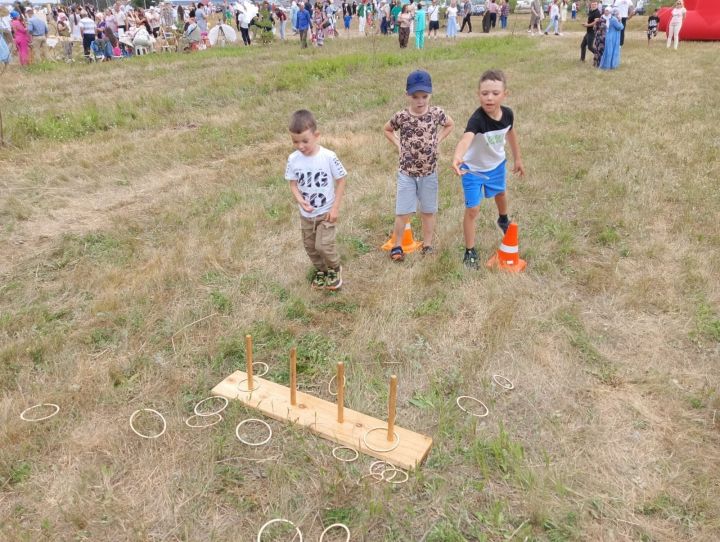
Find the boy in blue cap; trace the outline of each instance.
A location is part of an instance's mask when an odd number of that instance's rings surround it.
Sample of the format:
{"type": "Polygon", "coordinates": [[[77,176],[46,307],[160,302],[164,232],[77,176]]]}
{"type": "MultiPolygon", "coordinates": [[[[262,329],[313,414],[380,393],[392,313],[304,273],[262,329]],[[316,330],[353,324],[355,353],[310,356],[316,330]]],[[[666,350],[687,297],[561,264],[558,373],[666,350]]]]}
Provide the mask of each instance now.
{"type": "Polygon", "coordinates": [[[397,176],[396,216],[394,228],[394,237],[398,245],[392,248],[390,256],[393,261],[399,262],[404,259],[403,248],[398,244],[402,241],[404,227],[411,214],[416,212],[419,200],[423,234],[422,255],[431,253],[436,214],[438,209],[438,185],[437,162],[438,145],[452,132],[454,121],[439,107],[430,105],[432,93],[432,83],[430,74],[422,70],[416,70],[407,77],[406,92],[409,107],[394,114],[384,127],[384,135],[399,151],[399,166],[397,176]]]}

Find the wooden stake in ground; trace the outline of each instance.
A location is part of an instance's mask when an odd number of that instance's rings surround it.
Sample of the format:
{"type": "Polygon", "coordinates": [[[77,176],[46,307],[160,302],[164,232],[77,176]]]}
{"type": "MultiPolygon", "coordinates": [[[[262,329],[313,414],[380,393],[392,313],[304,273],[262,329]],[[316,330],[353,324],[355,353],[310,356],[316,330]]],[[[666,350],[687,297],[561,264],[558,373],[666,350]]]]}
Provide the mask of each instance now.
{"type": "Polygon", "coordinates": [[[337,418],[338,423],[344,423],[344,362],[338,362],[337,365],[336,381],[337,383],[337,407],[338,411],[337,418]]]}
{"type": "Polygon", "coordinates": [[[246,335],[246,370],[247,378],[248,390],[253,390],[253,344],[251,335],[246,335]]]}
{"type": "Polygon", "coordinates": [[[394,441],[394,429],[396,414],[397,388],[397,376],[393,374],[390,378],[390,389],[388,409],[388,418],[387,441],[394,441]]]}
{"type": "Polygon", "coordinates": [[[297,387],[296,360],[296,347],[292,347],[290,354],[290,403],[293,407],[297,405],[296,393],[297,387]]]}

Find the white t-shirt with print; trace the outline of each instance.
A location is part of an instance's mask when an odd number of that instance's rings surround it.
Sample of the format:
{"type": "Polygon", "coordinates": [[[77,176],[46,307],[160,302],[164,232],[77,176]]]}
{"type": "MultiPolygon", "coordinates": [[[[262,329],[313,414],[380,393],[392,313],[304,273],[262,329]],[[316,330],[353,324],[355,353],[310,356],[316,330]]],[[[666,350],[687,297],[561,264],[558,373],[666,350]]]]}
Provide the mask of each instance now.
{"type": "Polygon", "coordinates": [[[439,21],[439,7],[436,5],[432,5],[428,6],[427,12],[429,16],[429,20],[433,22],[435,22],[439,21]]]}
{"type": "Polygon", "coordinates": [[[320,146],[318,152],[312,156],[305,156],[299,151],[293,152],[288,158],[285,175],[287,181],[296,181],[300,192],[305,200],[313,207],[313,211],[308,212],[298,205],[302,217],[311,218],[328,213],[335,201],[335,181],[345,177],[347,173],[344,167],[334,152],[320,146]]]}

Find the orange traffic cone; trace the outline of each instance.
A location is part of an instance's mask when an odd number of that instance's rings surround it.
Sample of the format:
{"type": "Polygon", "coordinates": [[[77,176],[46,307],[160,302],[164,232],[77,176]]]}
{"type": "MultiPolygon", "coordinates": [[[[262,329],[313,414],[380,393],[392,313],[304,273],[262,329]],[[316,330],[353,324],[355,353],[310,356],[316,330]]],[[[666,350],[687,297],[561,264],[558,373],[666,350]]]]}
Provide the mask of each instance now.
{"type": "MultiPolygon", "coordinates": [[[[405,228],[403,234],[401,246],[405,254],[413,252],[421,248],[422,246],[422,242],[414,240],[411,224],[409,220],[405,223],[405,228]]],[[[390,251],[395,246],[397,246],[394,231],[391,237],[381,248],[386,251],[390,251]]]]}
{"type": "Polygon", "coordinates": [[[516,223],[511,223],[504,237],[496,254],[491,257],[485,265],[489,268],[498,267],[499,269],[511,272],[518,272],[522,271],[526,268],[527,262],[519,258],[518,231],[518,227],[516,223]]]}

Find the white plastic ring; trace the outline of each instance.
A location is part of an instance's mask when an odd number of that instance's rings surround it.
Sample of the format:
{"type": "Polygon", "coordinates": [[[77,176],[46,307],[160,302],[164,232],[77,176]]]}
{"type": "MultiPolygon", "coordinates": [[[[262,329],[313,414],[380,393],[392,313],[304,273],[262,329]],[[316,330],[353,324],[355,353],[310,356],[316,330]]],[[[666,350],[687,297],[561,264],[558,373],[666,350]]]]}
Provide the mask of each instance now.
{"type": "Polygon", "coordinates": [[[218,396],[211,396],[199,402],[195,405],[194,410],[195,415],[202,417],[218,415],[226,409],[229,403],[228,399],[226,397],[218,396]],[[206,402],[210,401],[215,399],[219,399],[225,402],[222,407],[215,411],[206,413],[199,412],[199,407],[206,402]]]}
{"type": "Polygon", "coordinates": [[[499,375],[492,375],[492,379],[497,385],[506,390],[510,390],[514,389],[514,385],[512,381],[506,377],[499,375]]]}
{"type": "Polygon", "coordinates": [[[267,363],[263,362],[254,362],[252,363],[253,367],[256,365],[260,365],[264,367],[264,371],[256,373],[254,371],[254,376],[261,377],[268,373],[269,371],[269,366],[267,363]]]}
{"type": "Polygon", "coordinates": [[[270,426],[265,421],[258,419],[251,418],[241,421],[237,426],[235,431],[237,439],[244,444],[251,446],[260,446],[265,444],[271,440],[272,434],[272,430],[270,426]],[[239,429],[245,424],[251,422],[255,422],[259,423],[263,425],[268,429],[269,434],[267,438],[259,442],[254,443],[244,440],[240,435],[239,429]]]}
{"type": "Polygon", "coordinates": [[[400,442],[400,438],[398,434],[394,432],[393,433],[395,440],[394,444],[387,448],[375,448],[368,444],[367,437],[370,433],[381,430],[387,431],[387,428],[382,426],[369,429],[366,433],[363,434],[363,441],[366,447],[371,450],[377,452],[388,452],[393,450],[397,448],[400,442]]]}
{"type": "Polygon", "coordinates": [[[341,446],[333,448],[332,453],[333,457],[338,460],[344,462],[353,462],[358,459],[359,455],[358,451],[348,446],[341,446]],[[341,450],[349,450],[354,453],[354,457],[347,459],[341,457],[336,453],[341,450]]]}
{"type": "Polygon", "coordinates": [[[390,470],[395,469],[395,466],[385,461],[380,460],[373,462],[370,466],[370,475],[378,481],[389,481],[394,479],[397,474],[397,471],[394,471],[391,478],[385,479],[384,474],[386,470],[390,470]],[[375,472],[377,466],[382,466],[382,471],[375,472]]]}
{"type": "Polygon", "coordinates": [[[46,420],[58,414],[61,408],[56,404],[48,403],[42,403],[30,407],[24,410],[20,415],[21,419],[28,422],[36,422],[46,420]],[[46,406],[53,407],[54,411],[48,415],[43,417],[37,418],[27,418],[26,415],[28,412],[34,409],[43,407],[46,406]]]}
{"type": "Polygon", "coordinates": [[[237,390],[240,392],[252,392],[260,388],[260,383],[256,383],[255,387],[251,389],[245,389],[241,388],[241,384],[248,381],[246,380],[248,379],[243,379],[238,382],[237,390]]]}
{"type": "MultiPolygon", "coordinates": [[[[338,395],[337,391],[332,393],[331,388],[332,384],[336,379],[337,375],[336,373],[330,380],[328,384],[328,393],[332,396],[336,396],[338,395]]],[[[347,382],[345,375],[343,375],[343,386],[345,386],[347,382]]]]}
{"type": "Polygon", "coordinates": [[[346,538],[344,542],[350,542],[350,538],[351,536],[349,528],[345,524],[341,523],[336,523],[329,526],[322,532],[320,537],[319,542],[323,542],[326,533],[334,528],[340,528],[344,530],[346,534],[346,538]]]}
{"type": "Polygon", "coordinates": [[[166,420],[162,414],[155,410],[147,408],[142,408],[144,409],[139,409],[133,412],[130,417],[130,426],[134,433],[143,438],[153,439],[161,436],[165,433],[167,426],[166,420]],[[141,433],[136,430],[133,424],[134,419],[139,413],[147,411],[153,413],[159,417],[162,421],[163,425],[161,432],[156,435],[146,435],[141,433]]]}
{"type": "Polygon", "coordinates": [[[469,414],[476,417],[484,417],[489,414],[489,410],[487,406],[480,400],[474,397],[470,396],[459,396],[456,401],[457,404],[460,409],[469,414]],[[486,411],[482,414],[476,414],[470,412],[460,404],[461,399],[469,399],[476,402],[482,406],[486,411]]]}
{"type": "Polygon", "coordinates": [[[298,527],[292,522],[288,520],[281,518],[276,518],[265,523],[260,529],[257,536],[256,542],[261,542],[261,538],[262,534],[266,528],[270,525],[274,523],[286,523],[294,527],[299,537],[299,542],[303,541],[302,533],[298,527]]]}
{"type": "Polygon", "coordinates": [[[194,428],[203,428],[210,427],[220,422],[223,418],[220,413],[216,413],[212,414],[196,414],[191,416],[185,420],[185,424],[189,427],[194,428]],[[217,420],[209,423],[199,424],[194,423],[190,423],[194,418],[198,418],[200,420],[206,420],[213,415],[217,416],[217,420]]]}
{"type": "Polygon", "coordinates": [[[394,484],[401,484],[406,482],[409,480],[409,476],[408,472],[404,470],[391,465],[382,472],[382,480],[394,484]],[[403,474],[405,479],[395,480],[397,473],[401,473],[402,476],[403,474]],[[385,478],[385,474],[389,471],[393,471],[393,476],[390,478],[385,478]]]}

